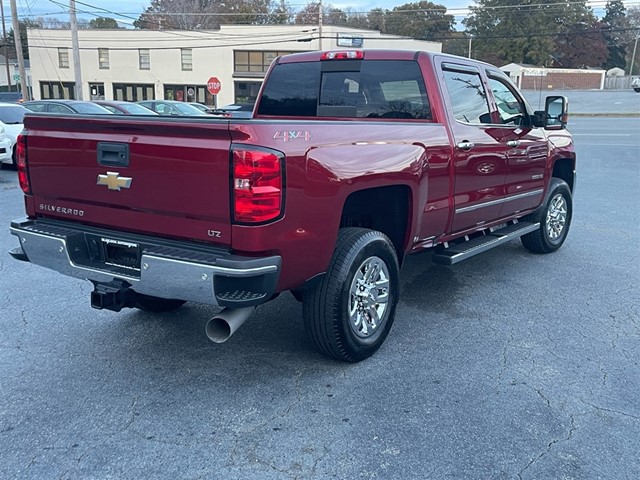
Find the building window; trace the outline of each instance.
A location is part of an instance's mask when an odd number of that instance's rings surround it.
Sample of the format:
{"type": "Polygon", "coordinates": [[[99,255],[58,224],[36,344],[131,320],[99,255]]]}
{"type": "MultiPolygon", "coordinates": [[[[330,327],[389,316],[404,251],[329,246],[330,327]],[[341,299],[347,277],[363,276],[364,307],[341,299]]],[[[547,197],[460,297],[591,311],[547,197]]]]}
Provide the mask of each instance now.
{"type": "Polygon", "coordinates": [[[69,67],[69,53],[68,48],[58,48],[58,50],[59,68],[63,68],[68,69],[69,67]]]}
{"type": "Polygon", "coordinates": [[[40,81],[40,87],[41,99],[75,99],[75,82],[44,81],[40,81]]]}
{"type": "Polygon", "coordinates": [[[172,100],[188,102],[195,102],[212,106],[216,106],[216,100],[215,96],[209,93],[205,85],[186,85],[164,84],[164,100],[172,100]]]}
{"type": "Polygon", "coordinates": [[[149,49],[139,49],[139,69],[142,70],[150,70],[150,53],[149,49]]]}
{"type": "Polygon", "coordinates": [[[119,101],[130,101],[155,100],[155,88],[153,84],[117,84],[113,83],[113,99],[119,101]]]}
{"type": "Polygon", "coordinates": [[[248,82],[243,81],[239,82],[234,82],[234,93],[235,103],[253,103],[256,101],[262,82],[248,82]]]}
{"type": "Polygon", "coordinates": [[[90,99],[93,100],[105,100],[105,90],[104,83],[89,83],[90,99]]]}
{"type": "Polygon", "coordinates": [[[193,69],[192,60],[192,49],[181,49],[181,62],[182,70],[185,71],[190,71],[193,69]]]}
{"type": "Polygon", "coordinates": [[[100,69],[108,69],[110,68],[109,63],[109,50],[107,49],[98,49],[99,70],[100,69]]]}
{"type": "Polygon", "coordinates": [[[267,70],[271,63],[276,57],[287,54],[294,53],[290,51],[234,51],[234,73],[246,74],[249,73],[257,76],[266,73],[267,70]]]}

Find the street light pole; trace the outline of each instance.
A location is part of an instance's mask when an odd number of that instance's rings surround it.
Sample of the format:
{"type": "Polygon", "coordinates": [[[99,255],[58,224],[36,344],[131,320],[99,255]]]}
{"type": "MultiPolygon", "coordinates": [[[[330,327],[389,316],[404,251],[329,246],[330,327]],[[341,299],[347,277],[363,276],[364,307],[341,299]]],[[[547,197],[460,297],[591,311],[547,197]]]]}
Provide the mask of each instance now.
{"type": "Polygon", "coordinates": [[[4,1],[0,0],[0,12],[2,24],[2,28],[4,48],[3,48],[5,60],[6,72],[7,77],[8,91],[11,91],[11,87],[12,87],[10,70],[9,65],[7,42],[4,11],[4,1]]]}
{"type": "Polygon", "coordinates": [[[14,40],[16,49],[16,53],[19,67],[20,81],[24,101],[30,100],[30,93],[27,87],[27,83],[24,60],[23,49],[21,39],[20,30],[17,12],[16,1],[14,0],[10,0],[13,30],[14,32],[14,40]]]}
{"type": "Polygon", "coordinates": [[[70,16],[70,22],[72,42],[73,59],[75,79],[75,99],[79,100],[83,100],[83,90],[81,70],[79,45],[76,12],[76,7],[75,0],[69,0],[70,16]]]}
{"type": "Polygon", "coordinates": [[[322,51],[322,38],[323,34],[322,9],[323,9],[322,4],[322,0],[319,0],[318,5],[318,25],[319,43],[318,41],[319,50],[322,51]]]}
{"type": "Polygon", "coordinates": [[[469,34],[468,52],[468,58],[471,59],[472,43],[472,41],[473,35],[469,34]]]}
{"type": "Polygon", "coordinates": [[[636,52],[637,48],[638,40],[640,37],[640,33],[636,33],[635,41],[632,55],[631,59],[631,63],[629,73],[630,79],[633,74],[633,69],[636,52]]]}

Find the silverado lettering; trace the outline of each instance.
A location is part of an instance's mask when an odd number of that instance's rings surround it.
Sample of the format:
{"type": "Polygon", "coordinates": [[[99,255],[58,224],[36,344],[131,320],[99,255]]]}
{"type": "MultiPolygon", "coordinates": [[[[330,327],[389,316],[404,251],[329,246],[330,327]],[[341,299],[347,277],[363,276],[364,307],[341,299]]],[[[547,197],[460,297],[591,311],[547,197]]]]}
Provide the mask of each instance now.
{"type": "Polygon", "coordinates": [[[80,216],[84,216],[84,210],[72,209],[53,205],[43,204],[39,205],[40,210],[61,213],[71,215],[80,216]]]}
{"type": "Polygon", "coordinates": [[[343,361],[358,362],[377,352],[391,330],[399,297],[399,271],[407,254],[429,250],[434,263],[450,265],[519,237],[526,249],[547,254],[563,246],[571,223],[576,161],[572,139],[566,129],[567,98],[547,96],[545,110],[534,112],[508,77],[496,67],[465,58],[419,51],[350,50],[286,55],[273,60],[250,120],[148,117],[27,115],[17,145],[19,179],[25,195],[26,217],[12,221],[11,232],[20,240],[13,257],[93,282],[92,307],[117,311],[129,307],[158,312],[178,308],[187,300],[226,307],[207,323],[206,334],[214,342],[225,342],[257,307],[287,290],[303,303],[302,322],[319,351],[343,361]],[[114,179],[124,183],[135,177],[137,187],[117,192],[94,187],[100,171],[98,145],[106,143],[115,151],[127,151],[126,163],[114,179]],[[47,203],[64,200],[65,208],[47,203]]]}

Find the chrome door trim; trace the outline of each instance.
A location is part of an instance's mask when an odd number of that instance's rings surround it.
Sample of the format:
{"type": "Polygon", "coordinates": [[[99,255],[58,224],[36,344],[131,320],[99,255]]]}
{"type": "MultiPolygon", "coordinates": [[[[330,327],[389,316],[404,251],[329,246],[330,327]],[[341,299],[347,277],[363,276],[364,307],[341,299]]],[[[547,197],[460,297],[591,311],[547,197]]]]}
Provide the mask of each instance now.
{"type": "Polygon", "coordinates": [[[456,209],[455,212],[456,214],[470,212],[482,208],[493,206],[528,197],[542,194],[544,191],[544,189],[537,189],[531,191],[503,198],[481,203],[456,209]]]}

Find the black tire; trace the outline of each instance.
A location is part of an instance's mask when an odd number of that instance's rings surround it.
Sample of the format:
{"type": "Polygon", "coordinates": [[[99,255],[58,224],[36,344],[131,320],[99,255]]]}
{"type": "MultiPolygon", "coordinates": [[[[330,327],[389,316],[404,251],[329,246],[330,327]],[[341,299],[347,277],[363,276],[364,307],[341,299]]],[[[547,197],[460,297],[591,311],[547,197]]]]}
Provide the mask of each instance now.
{"type": "Polygon", "coordinates": [[[186,302],[183,300],[171,299],[167,299],[141,294],[137,294],[135,308],[148,312],[155,313],[161,313],[175,310],[181,307],[186,302]]]}
{"type": "Polygon", "coordinates": [[[546,200],[542,207],[524,218],[522,220],[540,224],[540,228],[521,237],[522,244],[529,250],[536,253],[551,253],[560,248],[566,239],[570,227],[572,216],[572,193],[566,182],[558,178],[552,178],[546,200]]]}
{"type": "Polygon", "coordinates": [[[303,316],[305,329],[320,352],[342,361],[359,362],[374,354],[384,342],[392,326],[399,297],[399,264],[396,252],[389,238],[381,232],[360,228],[345,228],[340,230],[331,263],[325,276],[316,286],[305,291],[303,306],[303,316]],[[350,308],[355,316],[355,321],[351,322],[350,308]],[[386,282],[387,288],[382,287],[386,282]]]}

